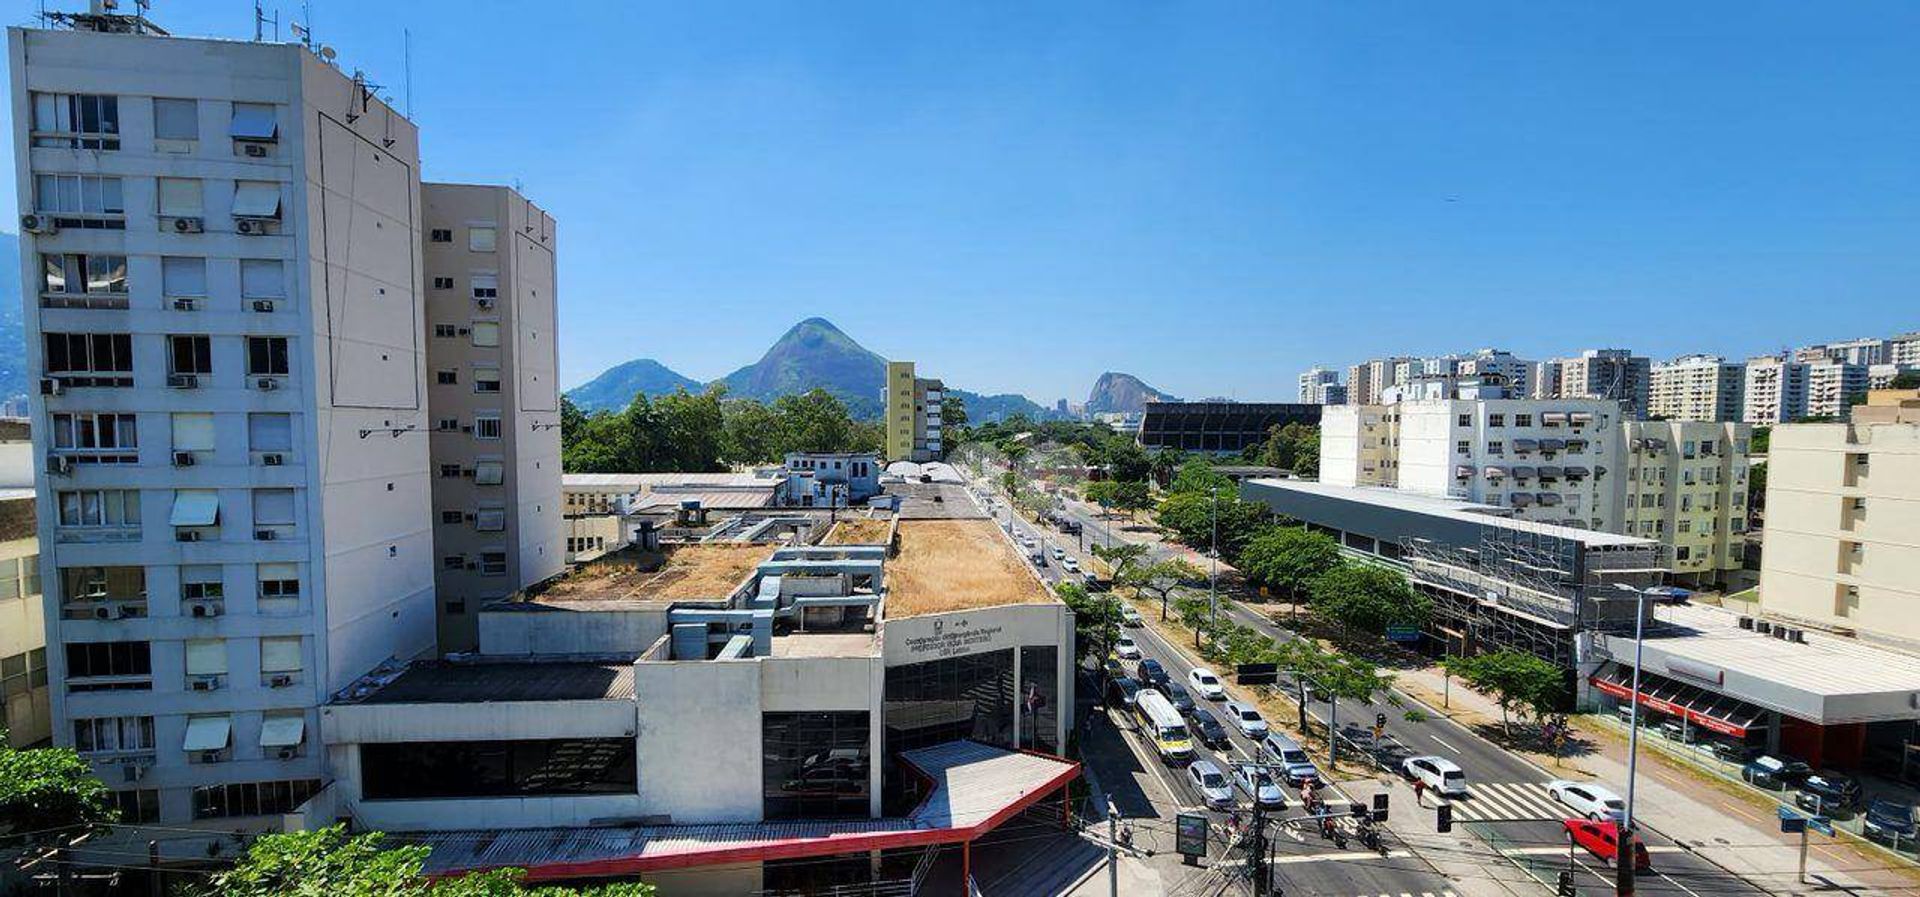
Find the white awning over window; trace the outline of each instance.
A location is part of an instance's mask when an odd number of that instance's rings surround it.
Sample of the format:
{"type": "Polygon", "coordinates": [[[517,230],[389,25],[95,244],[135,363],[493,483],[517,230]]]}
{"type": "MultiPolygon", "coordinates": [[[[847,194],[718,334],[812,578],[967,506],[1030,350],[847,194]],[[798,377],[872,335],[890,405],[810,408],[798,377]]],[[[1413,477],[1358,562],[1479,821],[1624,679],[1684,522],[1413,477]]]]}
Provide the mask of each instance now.
{"type": "Polygon", "coordinates": [[[232,212],[234,217],[257,218],[278,218],[280,213],[281,194],[279,184],[272,182],[248,181],[237,181],[232,212]]]}
{"type": "Polygon", "coordinates": [[[277,139],[277,123],[273,105],[263,104],[234,103],[229,135],[235,139],[270,141],[277,139]]]}
{"type": "Polygon", "coordinates": [[[481,508],[477,511],[475,528],[479,531],[492,532],[503,531],[505,527],[505,508],[481,508]]]}
{"type": "Polygon", "coordinates": [[[187,674],[196,676],[225,674],[228,670],[225,640],[218,639],[191,639],[184,642],[185,658],[185,669],[187,674]]]}
{"type": "Polygon", "coordinates": [[[260,736],[260,745],[265,748],[295,747],[304,741],[304,715],[288,715],[286,716],[267,716],[263,720],[260,736]]]}
{"type": "Polygon", "coordinates": [[[169,523],[173,526],[185,526],[190,527],[217,525],[219,518],[219,505],[217,492],[210,490],[176,490],[169,523]]]}
{"type": "Polygon", "coordinates": [[[301,656],[301,637],[269,637],[260,640],[261,668],[263,672],[299,672],[303,666],[301,656]]]}
{"type": "Polygon", "coordinates": [[[189,752],[224,750],[229,744],[231,731],[231,717],[226,715],[190,717],[183,744],[183,750],[189,752]]]}

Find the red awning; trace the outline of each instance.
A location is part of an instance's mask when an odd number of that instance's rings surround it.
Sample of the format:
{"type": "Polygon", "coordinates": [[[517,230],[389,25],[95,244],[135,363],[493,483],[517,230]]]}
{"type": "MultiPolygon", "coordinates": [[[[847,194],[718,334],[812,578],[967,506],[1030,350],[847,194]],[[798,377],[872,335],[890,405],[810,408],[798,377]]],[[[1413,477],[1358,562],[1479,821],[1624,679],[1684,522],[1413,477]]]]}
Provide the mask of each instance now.
{"type": "MultiPolygon", "coordinates": [[[[1655,711],[1683,718],[1703,729],[1738,738],[1744,738],[1753,730],[1763,728],[1759,723],[1762,711],[1736,699],[1652,674],[1642,674],[1639,703],[1655,711]]],[[[1589,679],[1593,687],[1625,701],[1632,696],[1631,669],[1616,664],[1604,668],[1589,679]]]]}

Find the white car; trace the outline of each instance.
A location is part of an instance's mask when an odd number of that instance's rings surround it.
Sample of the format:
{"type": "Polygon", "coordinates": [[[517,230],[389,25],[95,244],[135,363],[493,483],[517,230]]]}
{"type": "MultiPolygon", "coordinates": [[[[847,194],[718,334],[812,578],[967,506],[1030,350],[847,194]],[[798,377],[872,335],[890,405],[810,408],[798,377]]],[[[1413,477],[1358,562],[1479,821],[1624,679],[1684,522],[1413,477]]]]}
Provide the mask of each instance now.
{"type": "Polygon", "coordinates": [[[1267,738],[1269,730],[1268,724],[1254,707],[1236,702],[1228,701],[1223,708],[1230,721],[1236,725],[1245,736],[1256,741],[1267,738]]]}
{"type": "Polygon", "coordinates": [[[1143,626],[1144,622],[1139,612],[1129,605],[1121,604],[1119,614],[1122,625],[1131,628],[1137,628],[1143,626]]]}
{"type": "Polygon", "coordinates": [[[1076,559],[1072,557],[1066,557],[1061,560],[1061,567],[1069,573],[1077,573],[1081,570],[1076,559]]]}
{"type": "Polygon", "coordinates": [[[1207,700],[1219,701],[1225,699],[1226,695],[1223,682],[1211,670],[1204,668],[1194,668],[1188,675],[1188,684],[1194,693],[1207,700]]]}
{"type": "Polygon", "coordinates": [[[1564,780],[1556,780],[1548,783],[1548,793],[1551,798],[1565,805],[1581,816],[1591,820],[1622,822],[1625,814],[1625,801],[1616,794],[1600,785],[1564,780]]]}
{"type": "Polygon", "coordinates": [[[1220,770],[1216,764],[1208,760],[1199,760],[1188,765],[1189,782],[1208,807],[1214,809],[1232,809],[1236,803],[1232,783],[1220,770]]]}
{"type": "Polygon", "coordinates": [[[1051,548],[1051,555],[1056,560],[1061,560],[1065,558],[1065,554],[1063,548],[1056,546],[1051,548]]]}
{"type": "Polygon", "coordinates": [[[1451,798],[1467,795],[1466,779],[1463,770],[1454,762],[1438,756],[1426,755],[1408,758],[1403,764],[1403,770],[1409,779],[1423,783],[1427,789],[1437,794],[1451,798]]]}
{"type": "Polygon", "coordinates": [[[1115,655],[1124,660],[1138,660],[1142,658],[1143,652],[1135,641],[1129,636],[1122,635],[1115,643],[1114,650],[1115,655]]]}

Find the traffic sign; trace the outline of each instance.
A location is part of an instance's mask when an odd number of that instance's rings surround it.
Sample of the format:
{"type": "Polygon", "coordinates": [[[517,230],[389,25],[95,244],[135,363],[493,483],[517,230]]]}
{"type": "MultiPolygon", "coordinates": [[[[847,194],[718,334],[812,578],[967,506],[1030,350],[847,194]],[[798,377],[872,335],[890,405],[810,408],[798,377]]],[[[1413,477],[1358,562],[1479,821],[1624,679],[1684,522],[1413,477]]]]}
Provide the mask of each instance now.
{"type": "Polygon", "coordinates": [[[1390,641],[1406,643],[1419,641],[1421,636],[1418,626],[1387,626],[1386,631],[1386,636],[1390,641]]]}
{"type": "Polygon", "coordinates": [[[1273,663],[1260,663],[1256,664],[1239,664],[1236,668],[1235,676],[1238,683],[1243,685],[1274,684],[1278,682],[1278,665],[1273,663]]]}
{"type": "Polygon", "coordinates": [[[1807,819],[1807,826],[1813,830],[1828,836],[1834,836],[1835,832],[1829,817],[1821,816],[1815,816],[1807,819]]]}

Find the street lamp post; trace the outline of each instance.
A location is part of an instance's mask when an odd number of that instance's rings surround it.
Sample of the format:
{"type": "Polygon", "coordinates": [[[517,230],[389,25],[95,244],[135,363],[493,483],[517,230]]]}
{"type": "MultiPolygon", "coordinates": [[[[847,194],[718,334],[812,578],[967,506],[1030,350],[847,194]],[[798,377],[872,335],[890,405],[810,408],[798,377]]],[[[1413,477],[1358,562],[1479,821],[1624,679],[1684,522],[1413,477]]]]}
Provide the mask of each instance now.
{"type": "MultiPolygon", "coordinates": [[[[1217,579],[1218,559],[1218,523],[1217,519],[1218,485],[1210,487],[1210,525],[1211,531],[1210,550],[1209,597],[1210,620],[1209,627],[1217,627],[1218,617],[1217,579]]],[[[1199,647],[1199,636],[1196,632],[1196,647],[1199,647]]]]}
{"type": "Polygon", "coordinates": [[[1646,600],[1656,594],[1652,589],[1639,588],[1623,583],[1615,583],[1615,588],[1633,593],[1635,602],[1634,657],[1631,684],[1629,722],[1630,727],[1626,798],[1617,854],[1616,894],[1622,897],[1630,897],[1634,892],[1634,852],[1631,848],[1634,838],[1634,816],[1637,770],[1637,749],[1640,727],[1638,720],[1641,690],[1641,671],[1643,663],[1644,623],[1647,611],[1646,600]]]}

